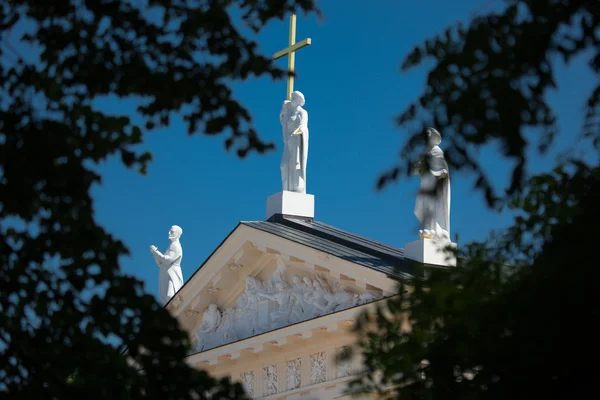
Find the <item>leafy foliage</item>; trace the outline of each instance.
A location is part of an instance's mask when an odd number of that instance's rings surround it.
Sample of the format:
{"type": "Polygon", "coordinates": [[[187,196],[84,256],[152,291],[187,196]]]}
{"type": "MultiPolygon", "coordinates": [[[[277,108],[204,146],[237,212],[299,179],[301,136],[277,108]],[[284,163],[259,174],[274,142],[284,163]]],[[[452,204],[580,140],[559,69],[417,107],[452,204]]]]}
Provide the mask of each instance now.
{"type": "MultiPolygon", "coordinates": [[[[358,327],[367,372],[352,384],[352,392],[377,391],[383,397],[410,399],[475,399],[599,397],[594,375],[600,346],[590,321],[597,319],[599,269],[595,267],[598,251],[595,231],[600,223],[600,167],[574,159],[559,162],[553,171],[535,176],[526,175],[526,129],[537,131],[541,152],[550,145],[557,131],[555,114],[546,101],[547,90],[554,87],[553,60],[560,54],[566,61],[583,52],[591,56],[590,68],[600,74],[600,2],[559,0],[509,0],[505,11],[475,18],[468,28],[454,27],[417,48],[407,58],[402,68],[414,67],[430,56],[436,60],[423,96],[398,118],[401,126],[411,126],[412,135],[401,155],[410,159],[406,166],[398,165],[379,182],[384,184],[410,168],[424,126],[434,125],[444,134],[445,152],[453,168],[470,168],[478,177],[478,187],[483,190],[490,205],[504,204],[512,208],[516,216],[512,226],[482,242],[472,243],[460,251],[457,268],[425,271],[424,278],[403,283],[411,288],[381,307],[375,316],[364,315],[358,327]],[[494,140],[503,145],[505,159],[517,162],[509,189],[501,196],[495,193],[475,155],[478,147],[494,140]]],[[[599,82],[593,82],[592,93],[588,100],[583,135],[578,135],[600,149],[599,82]]]]}
{"type": "Polygon", "coordinates": [[[353,383],[354,391],[379,391],[381,395],[406,399],[433,399],[442,397],[453,399],[559,398],[583,396],[599,392],[594,382],[595,358],[590,355],[600,352],[595,330],[588,326],[599,314],[596,305],[600,298],[596,287],[600,274],[593,261],[597,256],[596,238],[589,230],[600,222],[600,169],[579,165],[573,174],[561,170],[525,181],[526,191],[516,202],[528,204],[528,215],[519,216],[514,226],[495,242],[470,244],[457,268],[450,270],[431,270],[427,279],[416,279],[407,283],[412,289],[389,301],[375,317],[364,316],[361,325],[361,344],[365,357],[366,370],[373,374],[353,383]],[[374,371],[381,371],[379,379],[374,371]]]}
{"type": "Polygon", "coordinates": [[[227,83],[253,75],[283,76],[268,58],[256,53],[256,44],[237,30],[231,14],[241,12],[242,21],[258,31],[269,21],[297,9],[314,11],[313,0],[279,0],[275,1],[91,0],[49,1],[10,0],[0,2],[0,211],[0,392],[15,398],[158,399],[244,398],[242,388],[226,379],[218,381],[183,362],[189,345],[187,336],[176,323],[143,288],[142,282],[120,273],[118,258],[128,253],[125,245],[97,224],[89,188],[102,180],[94,165],[117,153],[125,166],[144,172],[151,156],[135,149],[142,140],[144,129],[125,115],[108,115],[93,108],[93,101],[104,94],[143,100],[138,110],[148,129],[168,124],[170,112],[182,112],[192,133],[200,130],[209,135],[229,131],[225,146],[236,149],[239,156],[268,150],[272,146],[261,141],[251,126],[249,112],[233,98],[227,83]],[[22,37],[10,37],[20,29],[26,32],[22,37]]]}
{"type": "MultiPolygon", "coordinates": [[[[500,14],[493,13],[475,18],[468,27],[459,24],[418,46],[406,57],[401,69],[408,70],[433,58],[435,64],[427,77],[427,86],[423,94],[398,117],[398,124],[409,132],[410,137],[400,154],[401,162],[380,177],[378,186],[382,187],[399,176],[410,172],[410,167],[420,154],[426,127],[432,126],[442,132],[446,157],[452,170],[467,169],[473,171],[477,178],[476,186],[484,191],[489,204],[496,204],[500,197],[486,176],[484,166],[477,158],[477,148],[494,141],[500,145],[506,158],[516,161],[512,174],[509,195],[520,189],[526,176],[526,151],[528,144],[524,134],[528,128],[538,133],[537,148],[543,152],[552,144],[557,131],[556,115],[546,100],[547,91],[556,87],[553,61],[558,55],[567,62],[579,54],[591,54],[590,66],[596,73],[600,73],[600,6],[597,1],[569,0],[506,0],[507,8],[500,14]]],[[[588,100],[584,136],[594,139],[596,147],[600,150],[600,84],[591,82],[595,87],[588,100]]]]}

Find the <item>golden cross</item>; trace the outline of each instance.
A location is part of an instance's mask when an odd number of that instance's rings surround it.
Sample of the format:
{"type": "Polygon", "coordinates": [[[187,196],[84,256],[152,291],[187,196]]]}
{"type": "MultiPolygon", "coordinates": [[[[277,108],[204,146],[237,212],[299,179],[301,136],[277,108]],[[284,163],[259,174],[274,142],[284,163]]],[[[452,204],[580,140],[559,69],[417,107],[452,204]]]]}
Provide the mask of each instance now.
{"type": "Polygon", "coordinates": [[[287,55],[289,56],[288,61],[288,70],[287,93],[287,99],[291,101],[291,95],[293,91],[294,83],[294,75],[295,53],[298,50],[311,44],[311,39],[307,38],[297,43],[296,42],[296,15],[292,14],[290,18],[289,43],[288,47],[277,52],[272,56],[276,60],[287,55]]]}

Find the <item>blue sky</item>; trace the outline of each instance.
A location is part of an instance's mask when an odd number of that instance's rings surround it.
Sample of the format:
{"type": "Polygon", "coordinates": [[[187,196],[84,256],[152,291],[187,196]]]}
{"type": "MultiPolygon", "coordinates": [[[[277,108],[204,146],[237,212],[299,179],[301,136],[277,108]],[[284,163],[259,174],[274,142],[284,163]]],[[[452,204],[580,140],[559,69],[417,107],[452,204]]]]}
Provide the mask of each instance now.
{"type": "MultiPolygon", "coordinates": [[[[311,134],[307,176],[308,192],[315,195],[316,219],[342,229],[399,247],[417,238],[418,224],[412,212],[419,178],[403,179],[379,193],[374,189],[379,174],[394,163],[406,133],[394,125],[394,117],[423,91],[427,68],[422,68],[406,73],[400,73],[399,65],[411,48],[459,20],[466,21],[475,14],[496,5],[483,0],[450,2],[435,0],[404,2],[389,0],[350,6],[347,0],[320,1],[324,19],[298,15],[297,41],[310,36],[313,44],[297,53],[296,66],[298,75],[295,88],[305,94],[311,134]]],[[[127,170],[115,158],[100,166],[104,182],[93,189],[97,221],[128,246],[132,255],[122,260],[123,271],[144,280],[148,291],[156,295],[158,291],[158,270],[148,249],[152,243],[162,249],[168,245],[167,232],[172,224],[183,227],[183,271],[186,281],[240,220],[265,220],[266,197],[281,190],[279,167],[282,134],[277,116],[286,91],[285,81],[254,79],[234,85],[235,94],[250,110],[255,126],[263,138],[277,143],[277,150],[265,155],[252,154],[243,160],[224,150],[223,137],[188,136],[186,126],[176,117],[167,129],[147,133],[143,147],[153,153],[154,160],[146,177],[127,170]]],[[[452,172],[451,233],[460,232],[461,243],[484,238],[489,231],[510,224],[510,216],[489,210],[479,192],[472,191],[473,176],[452,172]]],[[[569,145],[581,128],[585,95],[589,94],[595,78],[582,59],[572,65],[558,67],[559,90],[549,96],[559,113],[562,134],[551,154],[569,145]]],[[[269,55],[287,45],[288,25],[286,21],[273,21],[257,37],[261,51],[269,55]]],[[[481,151],[488,173],[500,186],[507,181],[507,163],[497,156],[497,148],[492,146],[481,151]]],[[[106,98],[97,105],[110,112],[134,112],[135,104],[106,98]]],[[[532,169],[535,173],[547,169],[554,163],[551,156],[535,157],[532,169]]],[[[284,68],[288,61],[282,59],[277,62],[284,68]]]]}

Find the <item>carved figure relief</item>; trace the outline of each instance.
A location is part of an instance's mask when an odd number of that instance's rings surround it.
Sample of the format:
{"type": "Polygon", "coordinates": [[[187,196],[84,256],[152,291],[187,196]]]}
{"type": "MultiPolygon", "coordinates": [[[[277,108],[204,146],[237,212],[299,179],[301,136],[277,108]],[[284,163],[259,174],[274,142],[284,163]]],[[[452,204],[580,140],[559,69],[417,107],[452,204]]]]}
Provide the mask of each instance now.
{"type": "Polygon", "coordinates": [[[301,383],[301,360],[302,359],[298,358],[294,360],[288,361],[287,366],[287,390],[292,390],[300,387],[301,383]]]}
{"type": "Polygon", "coordinates": [[[285,264],[281,262],[270,280],[263,282],[252,276],[245,277],[246,288],[235,304],[224,311],[219,310],[216,304],[210,304],[202,315],[202,320],[196,332],[196,352],[202,351],[296,323],[380,299],[381,295],[369,292],[357,293],[351,292],[336,280],[331,287],[325,279],[317,275],[313,278],[295,276],[291,276],[291,285],[285,278],[285,264]]]}
{"type": "Polygon", "coordinates": [[[216,304],[212,303],[208,307],[203,314],[202,318],[202,322],[196,333],[197,344],[196,345],[196,350],[199,351],[212,347],[216,344],[214,334],[221,322],[221,314],[216,304]]]}
{"type": "Polygon", "coordinates": [[[267,396],[277,393],[278,384],[277,369],[275,365],[271,365],[263,368],[264,380],[264,395],[267,396]]]}
{"type": "Polygon", "coordinates": [[[216,331],[218,333],[218,337],[217,341],[224,344],[238,340],[238,336],[236,330],[235,322],[237,318],[236,314],[237,310],[233,307],[228,307],[223,313],[221,322],[219,326],[216,331]]]}
{"type": "Polygon", "coordinates": [[[244,388],[249,397],[254,397],[254,371],[251,371],[247,372],[241,373],[241,377],[242,385],[244,388]]]}
{"type": "Polygon", "coordinates": [[[320,352],[310,356],[311,369],[310,384],[316,384],[321,383],[326,381],[326,358],[324,352],[320,352]]]}
{"type": "Polygon", "coordinates": [[[353,374],[352,366],[351,363],[351,359],[345,358],[349,356],[350,350],[349,346],[343,346],[340,350],[340,359],[337,365],[337,377],[339,378],[348,376],[353,374]]]}

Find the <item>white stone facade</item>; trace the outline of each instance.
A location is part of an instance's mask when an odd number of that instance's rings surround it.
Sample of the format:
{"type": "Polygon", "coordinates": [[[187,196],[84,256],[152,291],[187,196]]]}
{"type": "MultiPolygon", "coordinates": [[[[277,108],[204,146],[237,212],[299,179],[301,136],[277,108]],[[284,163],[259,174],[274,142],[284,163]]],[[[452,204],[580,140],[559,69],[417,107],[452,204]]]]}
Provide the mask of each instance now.
{"type": "Polygon", "coordinates": [[[378,300],[395,294],[397,283],[382,273],[311,249],[272,235],[240,225],[191,278],[178,294],[179,301],[170,303],[167,307],[198,346],[188,358],[188,363],[208,372],[215,377],[227,376],[240,382],[253,399],[322,399],[345,398],[344,389],[361,369],[361,361],[356,358],[338,365],[337,356],[354,345],[356,339],[351,329],[359,315],[374,307],[378,300]]]}
{"type": "MultiPolygon", "coordinates": [[[[245,288],[234,304],[221,311],[216,303],[212,303],[204,310],[199,328],[195,332],[196,344],[193,352],[199,352],[237,341],[269,331],[378,300],[383,297],[381,293],[368,291],[354,292],[338,281],[329,279],[317,273],[305,273],[301,275],[291,275],[282,257],[274,255],[277,267],[269,279],[261,280],[250,275],[245,276],[245,288]]],[[[209,292],[216,292],[211,287],[209,292]]]]}
{"type": "Polygon", "coordinates": [[[360,359],[356,357],[344,362],[338,363],[338,356],[355,344],[355,337],[350,330],[355,319],[371,305],[364,305],[283,328],[274,331],[191,355],[188,360],[191,364],[208,371],[213,375],[218,377],[227,376],[240,381],[254,399],[304,399],[322,399],[337,398],[344,395],[346,384],[362,370],[360,359]]]}
{"type": "Polygon", "coordinates": [[[307,340],[308,344],[302,346],[292,345],[279,349],[274,349],[267,346],[257,353],[252,349],[245,351],[253,355],[252,360],[240,355],[239,359],[230,360],[219,359],[219,364],[210,361],[203,361],[195,365],[201,368],[208,369],[210,373],[216,376],[228,376],[234,378],[239,377],[240,381],[250,395],[255,399],[312,398],[335,398],[342,396],[346,383],[355,377],[347,374],[348,366],[354,371],[359,371],[361,367],[357,358],[344,365],[340,366],[336,361],[336,356],[341,352],[343,347],[336,344],[339,340],[334,334],[326,339],[320,336],[320,340],[307,340]]]}

